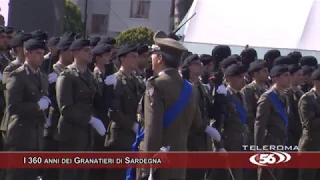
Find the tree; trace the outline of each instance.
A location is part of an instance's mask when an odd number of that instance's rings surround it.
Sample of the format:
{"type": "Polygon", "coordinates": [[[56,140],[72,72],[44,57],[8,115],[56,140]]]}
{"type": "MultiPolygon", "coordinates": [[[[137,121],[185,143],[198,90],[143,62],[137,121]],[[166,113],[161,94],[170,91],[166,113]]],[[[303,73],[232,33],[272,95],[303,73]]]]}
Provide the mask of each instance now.
{"type": "Polygon", "coordinates": [[[79,33],[83,35],[84,33],[82,18],[80,9],[72,2],[70,0],[66,0],[65,3],[65,8],[64,25],[64,31],[69,31],[79,33]]]}
{"type": "Polygon", "coordinates": [[[141,43],[151,45],[153,44],[153,38],[154,32],[150,29],[146,27],[134,27],[136,28],[129,29],[120,33],[118,37],[117,35],[116,41],[118,45],[131,44],[136,44],[141,43]]]}

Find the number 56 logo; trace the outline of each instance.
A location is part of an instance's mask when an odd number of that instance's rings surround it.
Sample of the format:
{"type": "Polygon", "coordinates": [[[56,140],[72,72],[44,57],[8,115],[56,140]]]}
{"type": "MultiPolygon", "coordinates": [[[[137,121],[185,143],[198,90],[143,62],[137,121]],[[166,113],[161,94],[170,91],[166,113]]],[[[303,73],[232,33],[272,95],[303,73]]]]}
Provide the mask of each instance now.
{"type": "Polygon", "coordinates": [[[285,163],[291,160],[291,155],[287,153],[283,152],[266,152],[268,153],[256,154],[250,157],[250,162],[256,165],[261,166],[266,166],[274,164],[285,163]]]}

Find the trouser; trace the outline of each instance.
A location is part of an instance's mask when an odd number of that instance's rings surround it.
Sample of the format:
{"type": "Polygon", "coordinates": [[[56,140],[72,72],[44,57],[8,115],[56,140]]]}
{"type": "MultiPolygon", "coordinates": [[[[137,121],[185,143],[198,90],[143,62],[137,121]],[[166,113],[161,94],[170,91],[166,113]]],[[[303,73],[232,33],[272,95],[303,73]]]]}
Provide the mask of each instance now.
{"type": "MultiPolygon", "coordinates": [[[[107,170],[106,168],[102,169],[90,169],[89,178],[91,180],[107,180],[106,176],[107,170]]],[[[102,136],[97,133],[95,133],[93,149],[93,151],[106,151],[106,148],[104,147],[105,137],[106,136],[102,136]]]]}
{"type": "Polygon", "coordinates": [[[282,180],[283,174],[283,169],[275,169],[265,168],[262,168],[258,169],[258,180],[282,180]]]}
{"type": "MultiPolygon", "coordinates": [[[[57,152],[59,150],[58,145],[58,141],[56,140],[51,136],[46,136],[44,140],[44,150],[46,151],[50,151],[57,152]]],[[[59,170],[57,169],[44,169],[43,172],[43,179],[46,180],[57,180],[59,176],[59,170]]]]}
{"type": "MultiPolygon", "coordinates": [[[[36,180],[38,176],[39,172],[39,170],[37,169],[6,169],[5,176],[4,180],[36,180]]],[[[14,147],[7,147],[9,148],[5,150],[7,150],[12,152],[21,151],[25,151],[25,149],[21,149],[14,147]]]]}
{"type": "MultiPolygon", "coordinates": [[[[60,169],[59,178],[59,180],[88,180],[89,170],[90,169],[60,169]]],[[[77,144],[70,142],[59,142],[59,150],[62,151],[88,151],[92,150],[92,147],[88,144],[77,144]]]]}

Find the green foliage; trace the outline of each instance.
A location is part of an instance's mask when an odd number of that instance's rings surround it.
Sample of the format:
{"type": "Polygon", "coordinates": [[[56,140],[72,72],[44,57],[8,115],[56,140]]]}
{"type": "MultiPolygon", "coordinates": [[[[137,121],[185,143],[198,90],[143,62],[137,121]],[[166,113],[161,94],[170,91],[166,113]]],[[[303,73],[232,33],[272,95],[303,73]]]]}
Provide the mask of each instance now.
{"type": "Polygon", "coordinates": [[[136,44],[141,43],[151,45],[154,43],[153,40],[154,32],[150,29],[146,27],[134,27],[136,28],[129,29],[120,33],[118,37],[117,35],[116,41],[118,45],[131,44],[136,44]]]}
{"type": "Polygon", "coordinates": [[[80,9],[72,2],[70,0],[66,0],[65,3],[65,8],[64,25],[64,31],[69,31],[79,33],[83,35],[84,33],[82,18],[80,9]]]}

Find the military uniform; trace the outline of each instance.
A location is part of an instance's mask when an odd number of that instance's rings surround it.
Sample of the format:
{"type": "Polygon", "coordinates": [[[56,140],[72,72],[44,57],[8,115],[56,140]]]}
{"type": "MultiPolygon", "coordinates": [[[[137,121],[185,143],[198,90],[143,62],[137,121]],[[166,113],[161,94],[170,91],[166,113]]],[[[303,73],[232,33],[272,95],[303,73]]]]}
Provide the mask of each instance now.
{"type": "MultiPolygon", "coordinates": [[[[6,150],[11,151],[38,151],[43,150],[43,135],[45,119],[44,112],[39,108],[38,101],[44,96],[48,96],[48,81],[47,76],[38,71],[34,70],[27,65],[23,65],[9,75],[6,85],[7,92],[8,114],[9,118],[7,120],[8,127],[6,135],[6,150]]],[[[37,170],[26,170],[8,169],[6,173],[6,180],[28,179],[32,180],[37,177],[37,170]]]]}
{"type": "MultiPolygon", "coordinates": [[[[303,95],[299,101],[298,106],[299,113],[301,121],[302,127],[302,135],[299,142],[299,151],[303,152],[306,151],[320,151],[319,138],[319,133],[318,129],[320,124],[319,125],[320,112],[319,114],[320,102],[320,98],[318,92],[317,93],[314,87],[313,89],[303,95]]],[[[316,174],[317,169],[299,169],[299,179],[301,180],[308,179],[313,180],[317,179],[316,174]]],[[[315,82],[320,80],[320,70],[318,69],[312,73],[312,78],[315,82]]]]}

